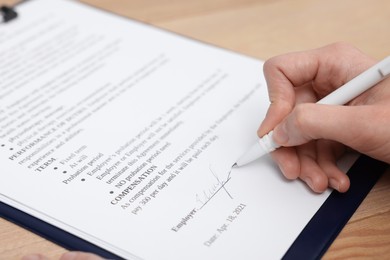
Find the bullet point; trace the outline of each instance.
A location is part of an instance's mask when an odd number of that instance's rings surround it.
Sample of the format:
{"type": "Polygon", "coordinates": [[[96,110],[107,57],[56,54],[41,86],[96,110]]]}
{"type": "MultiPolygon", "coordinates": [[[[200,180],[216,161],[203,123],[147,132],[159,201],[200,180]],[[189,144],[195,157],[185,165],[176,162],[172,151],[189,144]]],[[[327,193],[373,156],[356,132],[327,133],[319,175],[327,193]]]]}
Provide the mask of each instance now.
{"type": "Polygon", "coordinates": [[[63,171],[63,174],[66,174],[67,172],[68,171],[63,171]]]}
{"type": "Polygon", "coordinates": [[[81,178],[81,181],[85,181],[84,177],[82,180],[81,178]]]}
{"type": "Polygon", "coordinates": [[[110,194],[113,194],[115,192],[111,191],[110,190],[110,194]]]}
{"type": "Polygon", "coordinates": [[[54,170],[57,170],[58,168],[59,167],[54,167],[54,170]]]}

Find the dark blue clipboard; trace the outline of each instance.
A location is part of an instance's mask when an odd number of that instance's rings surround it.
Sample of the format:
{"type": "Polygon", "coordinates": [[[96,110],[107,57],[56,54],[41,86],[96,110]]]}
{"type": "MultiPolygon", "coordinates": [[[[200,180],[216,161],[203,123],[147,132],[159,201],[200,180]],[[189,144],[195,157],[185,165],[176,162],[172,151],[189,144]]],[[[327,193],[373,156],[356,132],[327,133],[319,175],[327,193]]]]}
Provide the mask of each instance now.
{"type": "Polygon", "coordinates": [[[349,170],[347,174],[349,176],[351,184],[350,189],[345,193],[340,193],[334,190],[331,194],[305,227],[283,257],[284,260],[295,259],[320,259],[346,224],[377,181],[388,167],[388,164],[371,158],[361,154],[359,158],[349,170]]]}
{"type": "MultiPolygon", "coordinates": [[[[339,193],[334,190],[328,198],[308,223],[283,257],[283,259],[320,259],[356,210],[374,185],[388,167],[388,164],[373,159],[363,155],[359,158],[347,173],[351,182],[351,186],[347,193],[339,193]]],[[[0,202],[0,216],[37,234],[67,249],[72,250],[91,252],[110,259],[122,259],[122,258],[91,243],[19,210],[4,203],[0,202]]]]}
{"type": "MultiPolygon", "coordinates": [[[[308,223],[285,254],[282,259],[320,259],[329,247],[380,177],[389,165],[386,163],[361,155],[347,173],[350,179],[351,186],[347,193],[339,193],[334,190],[328,198],[308,223]]],[[[30,215],[7,204],[0,202],[0,217],[8,220],[49,240],[69,250],[83,251],[94,253],[108,259],[124,259],[117,255],[93,244],[70,233],[30,215]]],[[[21,0],[18,5],[31,0],[21,0]]]]}

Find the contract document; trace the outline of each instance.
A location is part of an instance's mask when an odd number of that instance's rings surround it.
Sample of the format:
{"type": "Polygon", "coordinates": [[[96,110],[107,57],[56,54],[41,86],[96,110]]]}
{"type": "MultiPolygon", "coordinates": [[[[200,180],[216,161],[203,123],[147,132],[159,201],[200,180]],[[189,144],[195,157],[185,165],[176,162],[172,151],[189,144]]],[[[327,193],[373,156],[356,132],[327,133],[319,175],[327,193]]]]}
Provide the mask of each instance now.
{"type": "Polygon", "coordinates": [[[0,27],[0,201],[5,203],[126,259],[248,259],[278,259],[282,257],[308,222],[327,198],[331,191],[318,194],[311,192],[301,181],[287,181],[269,155],[241,168],[231,168],[235,161],[257,139],[256,130],[264,117],[269,104],[266,84],[262,72],[262,61],[197,41],[145,24],[115,15],[75,1],[57,0],[31,0],[17,6],[18,18],[0,27]]]}

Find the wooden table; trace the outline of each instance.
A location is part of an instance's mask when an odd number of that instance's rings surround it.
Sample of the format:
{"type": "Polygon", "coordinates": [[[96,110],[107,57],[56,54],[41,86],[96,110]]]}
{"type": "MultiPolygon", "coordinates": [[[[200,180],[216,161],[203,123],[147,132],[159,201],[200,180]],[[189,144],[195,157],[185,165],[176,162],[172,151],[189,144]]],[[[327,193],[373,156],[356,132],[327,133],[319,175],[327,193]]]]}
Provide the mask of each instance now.
{"type": "MultiPolygon", "coordinates": [[[[191,1],[171,0],[82,0],[87,3],[185,35],[264,60],[278,54],[317,47],[336,41],[345,41],[353,44],[365,52],[378,59],[382,58],[390,54],[390,1],[386,0],[247,0],[195,0],[191,1]]],[[[325,255],[325,259],[344,258],[371,258],[390,259],[390,171],[381,178],[325,255]]],[[[55,260],[66,250],[0,218],[0,259],[17,259],[26,254],[38,252],[44,253],[55,260]]],[[[16,2],[11,0],[0,0],[0,4],[16,2]]]]}

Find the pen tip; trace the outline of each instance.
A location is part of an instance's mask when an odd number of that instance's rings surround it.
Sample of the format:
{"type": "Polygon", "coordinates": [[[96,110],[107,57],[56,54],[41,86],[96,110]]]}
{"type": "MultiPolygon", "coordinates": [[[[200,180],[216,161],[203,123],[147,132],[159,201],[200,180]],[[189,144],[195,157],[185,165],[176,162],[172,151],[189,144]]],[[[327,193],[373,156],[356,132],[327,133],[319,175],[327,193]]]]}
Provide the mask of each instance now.
{"type": "Polygon", "coordinates": [[[238,166],[237,163],[234,163],[231,168],[234,168],[238,166]]]}

